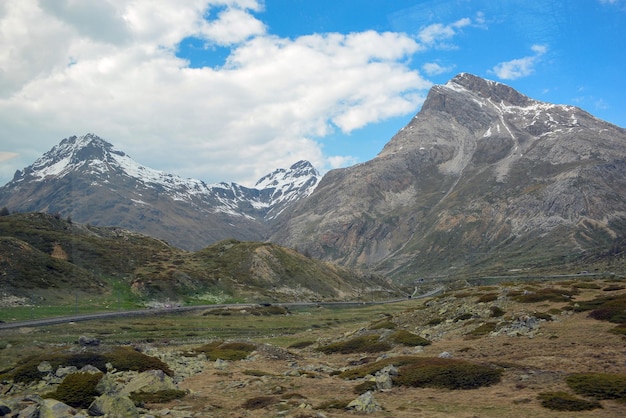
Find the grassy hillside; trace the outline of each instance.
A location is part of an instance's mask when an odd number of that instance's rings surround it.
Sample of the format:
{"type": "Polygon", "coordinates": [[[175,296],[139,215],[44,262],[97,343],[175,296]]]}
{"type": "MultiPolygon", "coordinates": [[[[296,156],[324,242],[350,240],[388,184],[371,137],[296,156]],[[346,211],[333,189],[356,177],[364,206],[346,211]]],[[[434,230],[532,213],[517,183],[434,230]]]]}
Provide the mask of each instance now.
{"type": "Polygon", "coordinates": [[[118,303],[144,304],[157,301],[183,303],[213,303],[229,301],[276,301],[353,300],[365,293],[381,298],[388,297],[391,286],[379,277],[342,268],[306,257],[296,251],[272,244],[231,240],[222,241],[197,252],[189,252],[170,246],[166,242],[118,228],[97,227],[75,223],[57,216],[40,213],[18,213],[0,217],[0,288],[5,306],[14,298],[21,298],[22,304],[53,304],[74,303],[79,296],[87,295],[93,300],[107,299],[106,305],[116,298],[118,303]]]}

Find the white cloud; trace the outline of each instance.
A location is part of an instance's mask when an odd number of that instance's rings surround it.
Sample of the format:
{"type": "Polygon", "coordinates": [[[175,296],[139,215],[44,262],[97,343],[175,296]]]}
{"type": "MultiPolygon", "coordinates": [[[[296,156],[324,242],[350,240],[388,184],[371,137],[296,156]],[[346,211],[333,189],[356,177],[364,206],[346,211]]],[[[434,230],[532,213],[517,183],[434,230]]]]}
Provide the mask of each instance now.
{"type": "MultiPolygon", "coordinates": [[[[253,13],[262,11],[262,2],[251,0],[135,0],[101,1],[92,9],[82,0],[22,0],[5,4],[0,17],[0,93],[0,153],[18,153],[19,169],[29,164],[66,136],[95,132],[143,163],[157,169],[209,181],[237,181],[249,184],[276,167],[286,167],[300,159],[308,159],[321,170],[354,161],[353,157],[324,155],[319,139],[337,129],[348,132],[387,118],[415,111],[431,84],[407,66],[408,59],[422,47],[415,40],[404,34],[369,31],[349,34],[319,34],[290,39],[269,35],[265,26],[253,13]],[[223,67],[190,68],[186,60],[175,56],[179,43],[192,36],[209,43],[232,46],[231,53],[223,67]]],[[[8,181],[17,167],[0,166],[0,179],[8,181]]],[[[466,25],[462,20],[449,26],[454,30],[466,25]]],[[[449,37],[432,33],[433,42],[449,37]]]]}
{"type": "Polygon", "coordinates": [[[467,18],[463,18],[453,23],[446,25],[439,23],[432,24],[425,27],[420,30],[417,36],[418,40],[424,45],[428,47],[443,48],[447,49],[454,48],[454,45],[452,45],[447,42],[457,34],[460,29],[471,24],[471,19],[467,18]]]}
{"type": "Polygon", "coordinates": [[[548,48],[546,45],[533,45],[531,49],[535,54],[533,55],[500,63],[492,68],[492,72],[496,74],[501,79],[512,80],[528,76],[534,72],[536,65],[544,54],[547,52],[548,48]]]}
{"type": "Polygon", "coordinates": [[[429,62],[431,63],[426,63],[422,65],[422,69],[428,76],[438,75],[452,71],[454,68],[454,66],[442,66],[439,64],[435,62],[429,62]]]}

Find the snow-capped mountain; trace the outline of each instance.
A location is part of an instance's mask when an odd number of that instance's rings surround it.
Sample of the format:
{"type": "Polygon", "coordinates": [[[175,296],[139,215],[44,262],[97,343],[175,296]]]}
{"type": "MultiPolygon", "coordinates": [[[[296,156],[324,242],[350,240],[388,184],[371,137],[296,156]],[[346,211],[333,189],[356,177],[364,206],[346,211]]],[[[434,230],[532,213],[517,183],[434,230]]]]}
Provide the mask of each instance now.
{"type": "Polygon", "coordinates": [[[320,173],[307,161],[299,161],[288,169],[279,169],[263,177],[252,189],[233,183],[207,184],[197,179],[187,179],[141,165],[123,152],[93,133],[79,137],[74,136],[63,140],[28,167],[16,173],[12,181],[0,189],[0,206],[5,206],[14,211],[44,211],[69,216],[76,221],[102,225],[119,226],[159,237],[184,248],[197,249],[223,238],[234,238],[246,240],[261,240],[266,236],[269,223],[294,202],[309,195],[320,180],[320,173]]]}
{"type": "Polygon", "coordinates": [[[503,84],[465,73],[458,75],[445,84],[433,86],[418,114],[388,142],[375,159],[347,168],[330,171],[311,195],[291,209],[291,217],[282,217],[269,240],[287,246],[296,246],[312,256],[348,266],[372,269],[406,280],[429,275],[457,275],[463,272],[502,272],[503,265],[519,271],[572,261],[590,254],[623,254],[626,234],[626,130],[596,118],[578,107],[536,101],[503,84]]]}

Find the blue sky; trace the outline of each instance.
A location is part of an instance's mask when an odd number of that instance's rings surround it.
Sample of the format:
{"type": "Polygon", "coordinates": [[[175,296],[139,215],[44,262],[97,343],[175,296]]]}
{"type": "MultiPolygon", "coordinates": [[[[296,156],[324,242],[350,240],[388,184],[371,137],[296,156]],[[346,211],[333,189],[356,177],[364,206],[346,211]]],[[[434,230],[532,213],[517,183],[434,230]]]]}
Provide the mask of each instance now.
{"type": "Polygon", "coordinates": [[[468,72],[510,85],[530,97],[547,102],[576,105],[602,119],[626,128],[626,98],[623,79],[626,61],[626,0],[499,0],[346,0],[338,1],[316,0],[134,0],[24,0],[0,3],[0,142],[0,185],[10,180],[15,170],[24,168],[66,136],[96,133],[146,166],[209,182],[234,181],[250,186],[265,173],[306,158],[322,171],[370,160],[416,114],[432,85],[444,83],[460,72],[468,72]]]}

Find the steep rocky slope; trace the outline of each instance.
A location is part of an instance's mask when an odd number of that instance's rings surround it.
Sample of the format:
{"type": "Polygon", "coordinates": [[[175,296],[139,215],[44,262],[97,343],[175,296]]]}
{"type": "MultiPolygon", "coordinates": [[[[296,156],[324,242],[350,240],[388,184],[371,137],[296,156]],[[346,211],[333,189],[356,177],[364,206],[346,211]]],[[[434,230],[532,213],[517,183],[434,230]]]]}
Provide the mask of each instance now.
{"type": "Polygon", "coordinates": [[[405,280],[431,275],[492,273],[510,269],[525,269],[567,264],[586,254],[614,249],[619,253],[624,252],[619,241],[626,232],[626,130],[597,119],[577,107],[548,104],[531,99],[507,86],[468,74],[460,74],[446,84],[433,87],[420,111],[411,122],[394,136],[377,157],[366,163],[329,172],[312,195],[297,204],[271,238],[276,242],[306,248],[313,256],[347,265],[372,268],[405,280]]]}

